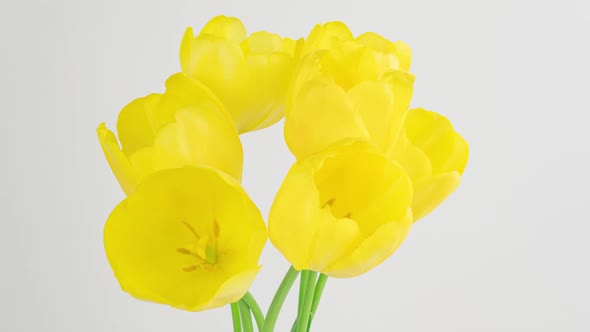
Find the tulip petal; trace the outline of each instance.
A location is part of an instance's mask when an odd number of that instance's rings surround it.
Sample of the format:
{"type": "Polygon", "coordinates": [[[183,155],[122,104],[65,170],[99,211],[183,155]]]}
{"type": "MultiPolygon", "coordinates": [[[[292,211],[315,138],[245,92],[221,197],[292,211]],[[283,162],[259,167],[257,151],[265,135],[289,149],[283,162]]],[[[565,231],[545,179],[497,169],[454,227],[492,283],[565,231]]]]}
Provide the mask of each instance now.
{"type": "Polygon", "coordinates": [[[390,69],[396,69],[401,71],[408,72],[410,68],[412,52],[410,47],[405,43],[401,41],[392,42],[381,36],[373,32],[368,32],[356,37],[355,40],[383,54],[387,54],[395,56],[397,65],[396,67],[390,69]]]}
{"type": "Polygon", "coordinates": [[[379,80],[386,73],[391,70],[395,70],[399,69],[399,63],[397,57],[393,54],[380,53],[370,48],[364,48],[360,54],[360,59],[358,67],[358,71],[359,81],[367,80],[372,81],[379,80]]]}
{"type": "MultiPolygon", "coordinates": [[[[130,280],[138,279],[138,276],[128,275],[128,273],[121,273],[119,266],[119,254],[125,251],[125,240],[123,230],[123,224],[121,221],[126,219],[128,216],[128,210],[125,201],[115,207],[104,226],[104,234],[103,232],[105,251],[110,265],[123,290],[131,294],[136,294],[146,292],[142,288],[140,283],[128,282],[127,280],[132,279],[130,280]]],[[[163,300],[160,296],[152,293],[148,297],[158,300],[163,300]]]]}
{"type": "Polygon", "coordinates": [[[202,108],[217,109],[221,112],[225,113],[227,118],[231,121],[231,117],[225,109],[223,104],[211,90],[201,82],[185,75],[181,73],[177,73],[170,76],[166,81],[166,92],[162,97],[157,114],[154,115],[154,120],[158,125],[158,129],[164,125],[175,120],[174,116],[176,111],[187,106],[196,106],[202,108]]]}
{"type": "Polygon", "coordinates": [[[420,181],[414,183],[414,200],[412,204],[412,208],[414,215],[414,223],[431,212],[447,198],[450,194],[456,190],[460,183],[461,177],[457,172],[449,172],[425,178],[420,181]]]}
{"type": "Polygon", "coordinates": [[[394,44],[390,41],[376,33],[372,32],[365,32],[354,39],[362,44],[372,48],[373,49],[382,53],[394,53],[396,49],[394,44]]]}
{"type": "Polygon", "coordinates": [[[413,94],[413,87],[415,79],[413,75],[401,71],[393,70],[384,74],[382,81],[389,83],[393,92],[393,108],[392,113],[395,119],[403,118],[403,119],[401,124],[397,122],[393,121],[389,129],[388,139],[389,147],[383,151],[388,151],[391,147],[396,145],[403,133],[406,118],[413,94]]]}
{"type": "Polygon", "coordinates": [[[116,136],[111,131],[107,129],[105,124],[101,123],[97,129],[98,138],[106,158],[114,174],[121,186],[124,192],[128,195],[134,191],[139,181],[138,176],[124,153],[119,147],[116,136]]]}
{"type": "MultiPolygon", "coordinates": [[[[252,284],[258,273],[261,267],[245,271],[229,278],[228,280],[221,285],[217,293],[213,296],[212,301],[197,310],[203,310],[208,309],[219,308],[231,303],[239,301],[248,291],[249,286],[252,284]]],[[[196,311],[189,308],[186,310],[196,311]]]]}
{"type": "Polygon", "coordinates": [[[235,122],[238,129],[249,125],[241,118],[242,104],[245,97],[245,89],[250,81],[245,58],[239,45],[224,40],[206,36],[201,36],[193,39],[191,47],[192,48],[189,63],[182,71],[187,75],[201,82],[207,86],[224,102],[226,107],[230,112],[235,122]]]}
{"type": "Polygon", "coordinates": [[[399,70],[401,71],[408,72],[410,71],[412,56],[412,51],[410,47],[405,43],[401,41],[397,41],[393,43],[395,47],[395,53],[398,59],[400,67],[399,70]]]}
{"type": "Polygon", "coordinates": [[[137,176],[138,182],[139,183],[146,177],[151,174],[155,171],[153,167],[153,159],[154,147],[147,147],[139,150],[129,156],[129,160],[137,176]]]}
{"type": "Polygon", "coordinates": [[[157,130],[152,122],[151,117],[161,98],[161,94],[151,94],[145,97],[136,99],[124,107],[120,112],[117,123],[117,130],[119,139],[121,143],[122,149],[127,156],[140,149],[151,145],[153,142],[155,130],[157,130]]]}
{"type": "Polygon", "coordinates": [[[158,132],[155,141],[153,159],[154,170],[173,168],[195,165],[209,165],[217,168],[229,174],[240,181],[241,177],[243,152],[238,135],[232,122],[227,119],[224,113],[214,109],[188,106],[175,113],[176,121],[167,125],[158,132]]]}
{"type": "Polygon", "coordinates": [[[411,212],[406,217],[398,222],[390,222],[383,225],[361,243],[358,247],[338,261],[326,268],[323,273],[335,278],[348,278],[360,275],[374,268],[392,255],[401,244],[408,234],[412,224],[411,212]]]}
{"type": "Polygon", "coordinates": [[[380,195],[369,204],[354,214],[354,219],[358,221],[364,234],[367,235],[373,233],[381,224],[383,219],[390,220],[405,220],[408,216],[408,207],[410,207],[413,201],[413,185],[405,170],[398,164],[390,160],[384,168],[388,171],[388,175],[383,177],[384,187],[380,191],[380,195]]]}
{"type": "Polygon", "coordinates": [[[269,55],[274,52],[280,49],[283,43],[282,39],[279,35],[272,33],[264,31],[259,31],[251,34],[242,44],[242,48],[246,53],[254,55],[259,54],[269,55]]]}
{"type": "Polygon", "coordinates": [[[179,56],[181,68],[182,72],[186,72],[189,71],[191,63],[192,45],[192,40],[194,39],[194,35],[192,27],[188,27],[185,31],[181,43],[179,52],[179,56]]]}
{"type": "Polygon", "coordinates": [[[200,35],[208,34],[217,37],[236,42],[240,42],[247,38],[247,32],[245,27],[242,22],[238,19],[234,17],[228,17],[223,15],[219,15],[210,20],[201,30],[200,35]]]}
{"type": "Polygon", "coordinates": [[[402,133],[395,147],[389,152],[389,156],[403,167],[408,173],[412,181],[416,181],[424,177],[432,175],[432,167],[431,162],[427,155],[420,149],[411,143],[402,129],[402,133]]]}
{"type": "Polygon", "coordinates": [[[247,58],[249,71],[253,77],[257,77],[257,82],[247,89],[245,104],[241,115],[244,123],[249,123],[250,127],[244,126],[242,132],[258,130],[269,126],[279,121],[284,115],[284,106],[286,99],[286,94],[288,78],[292,76],[293,60],[290,55],[283,53],[273,53],[269,55],[249,55],[247,58]]]}
{"type": "Polygon", "coordinates": [[[361,69],[362,61],[364,60],[362,56],[365,49],[362,45],[349,41],[340,44],[338,48],[334,48],[327,51],[320,57],[321,69],[324,73],[328,74],[334,81],[336,83],[345,90],[348,90],[365,79],[366,74],[361,69]]]}
{"type": "Polygon", "coordinates": [[[432,164],[432,169],[434,174],[455,171],[462,173],[466,165],[468,157],[468,147],[466,141],[455,132],[450,121],[440,114],[422,109],[414,109],[409,112],[406,121],[405,128],[409,139],[428,156],[432,164]]]}
{"type": "Polygon", "coordinates": [[[389,129],[391,126],[402,127],[405,115],[405,111],[401,111],[394,109],[394,99],[393,92],[389,84],[382,82],[370,82],[366,81],[357,85],[348,92],[348,96],[355,110],[359,114],[366,129],[370,136],[370,140],[382,149],[385,150],[389,144],[389,129]]]}
{"type": "Polygon", "coordinates": [[[351,138],[368,139],[368,134],[362,123],[362,119],[354,110],[343,89],[333,84],[327,84],[320,82],[311,82],[303,88],[299,96],[293,100],[285,120],[284,133],[287,144],[294,155],[299,158],[320,151],[345,138],[351,138]]]}
{"type": "Polygon", "coordinates": [[[312,178],[307,174],[312,171],[310,164],[295,164],[289,171],[275,198],[269,214],[269,236],[273,244],[297,270],[310,269],[310,254],[313,238],[318,227],[315,221],[322,217],[316,205],[319,200],[319,193],[315,190],[312,178]]]}
{"type": "Polygon", "coordinates": [[[351,40],[353,39],[353,34],[344,23],[337,21],[333,21],[322,24],[317,24],[312,30],[306,39],[306,42],[303,48],[303,55],[319,50],[324,50],[333,48],[340,44],[341,42],[351,40]]]}
{"type": "Polygon", "coordinates": [[[311,248],[309,262],[310,260],[309,269],[316,271],[322,271],[330,264],[348,253],[354,246],[358,244],[360,233],[359,227],[355,221],[348,218],[335,218],[330,211],[330,207],[324,207],[320,213],[317,223],[317,230],[311,248]]]}

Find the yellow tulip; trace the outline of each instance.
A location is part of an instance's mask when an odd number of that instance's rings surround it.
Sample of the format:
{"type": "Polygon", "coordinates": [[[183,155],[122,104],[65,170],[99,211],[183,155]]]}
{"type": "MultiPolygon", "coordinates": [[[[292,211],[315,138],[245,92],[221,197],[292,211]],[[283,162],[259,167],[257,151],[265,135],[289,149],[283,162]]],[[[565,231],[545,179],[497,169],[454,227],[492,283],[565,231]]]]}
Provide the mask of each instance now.
{"type": "Polygon", "coordinates": [[[367,47],[363,52],[364,61],[373,62],[373,66],[378,68],[381,67],[385,70],[394,69],[408,72],[410,68],[412,55],[411,50],[408,45],[401,41],[392,42],[381,36],[373,32],[363,33],[355,38],[350,30],[344,23],[337,21],[333,21],[322,24],[317,24],[312,30],[308,36],[302,51],[303,56],[316,51],[325,50],[332,50],[340,48],[344,44],[356,42],[367,47]]]}
{"type": "MultiPolygon", "coordinates": [[[[408,113],[413,90],[414,76],[402,70],[386,69],[389,65],[383,66],[386,62],[372,61],[379,58],[362,56],[369,47],[364,44],[373,44],[385,49],[389,44],[375,35],[365,34],[352,41],[343,41],[329,49],[310,54],[303,59],[297,71],[287,106],[284,128],[286,144],[298,159],[326,149],[343,139],[361,139],[369,142],[405,167],[414,184],[414,220],[416,221],[429,213],[457,188],[468,157],[467,143],[453,129],[449,121],[436,113],[417,110],[408,113]]],[[[399,69],[409,69],[409,62],[399,69]]]]}
{"type": "Polygon", "coordinates": [[[357,276],[375,267],[394,253],[409,232],[412,224],[411,206],[412,198],[412,184],[404,169],[399,165],[366,143],[343,141],[320,153],[298,160],[289,171],[276,196],[269,215],[269,235],[273,244],[296,269],[318,271],[333,277],[347,278],[357,276]]]}
{"type": "Polygon", "coordinates": [[[467,143],[454,129],[450,121],[440,114],[422,109],[414,109],[409,111],[406,118],[403,132],[396,144],[392,146],[389,155],[403,166],[408,172],[414,184],[414,199],[412,205],[415,222],[425,216],[435,208],[458,187],[468,160],[469,151],[467,143]]]}
{"type": "MultiPolygon", "coordinates": [[[[343,22],[334,21],[315,26],[308,36],[302,52],[303,57],[296,69],[293,81],[288,92],[287,113],[293,108],[290,104],[303,92],[310,92],[305,88],[312,82],[321,82],[331,86],[331,90],[342,90],[347,93],[359,85],[366,85],[366,81],[382,83],[374,85],[371,89],[382,90],[381,85],[386,82],[397,87],[395,99],[398,108],[408,105],[412,95],[413,75],[408,73],[411,62],[411,50],[408,45],[400,41],[392,42],[373,32],[367,32],[355,38],[352,33],[343,22]]],[[[392,92],[386,92],[389,96],[379,98],[393,98],[392,92]]],[[[379,90],[379,94],[385,93],[379,90]]]]}
{"type": "Polygon", "coordinates": [[[104,231],[104,243],[108,260],[123,290],[138,299],[164,304],[190,311],[199,311],[223,306],[240,300],[248,290],[259,269],[258,260],[267,238],[266,228],[259,211],[236,180],[222,172],[206,166],[163,170],[150,176],[130,195],[117,206],[108,218],[104,231]]]}
{"type": "Polygon", "coordinates": [[[204,83],[219,97],[234,120],[240,133],[262,129],[275,123],[283,117],[286,92],[303,43],[303,39],[297,41],[264,31],[256,32],[248,36],[245,27],[238,18],[218,16],[205,25],[198,36],[194,36],[192,28],[187,29],[183,38],[180,49],[180,60],[183,73],[204,83]]]}
{"type": "Polygon", "coordinates": [[[338,46],[343,42],[354,40],[353,34],[344,22],[334,21],[322,24],[317,24],[309,34],[305,41],[305,44],[303,48],[302,55],[306,55],[315,51],[322,50],[328,50],[338,46]]]}
{"type": "Polygon", "coordinates": [[[403,126],[412,95],[414,79],[412,75],[399,71],[391,71],[385,74],[378,80],[346,80],[347,74],[337,70],[323,76],[295,82],[292,96],[287,107],[284,128],[285,140],[292,153],[299,158],[318,152],[345,138],[355,138],[370,141],[385,151],[396,142],[403,126]]]}
{"type": "Polygon", "coordinates": [[[97,128],[98,137],[106,157],[114,173],[125,193],[130,195],[144,178],[158,170],[203,164],[215,167],[229,174],[239,181],[241,178],[243,153],[239,137],[231,118],[225,111],[222,105],[204,85],[181,74],[174,74],[166,82],[167,89],[165,94],[153,94],[134,100],[121,110],[117,123],[117,130],[121,148],[113,132],[107,129],[104,123],[97,128]]]}

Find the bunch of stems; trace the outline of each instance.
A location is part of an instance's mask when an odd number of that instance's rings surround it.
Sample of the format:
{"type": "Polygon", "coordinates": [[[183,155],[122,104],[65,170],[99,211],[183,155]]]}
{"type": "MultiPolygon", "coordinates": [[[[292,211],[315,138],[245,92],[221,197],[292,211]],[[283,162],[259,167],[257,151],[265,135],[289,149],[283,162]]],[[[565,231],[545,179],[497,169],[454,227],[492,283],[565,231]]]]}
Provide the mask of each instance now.
{"type": "Polygon", "coordinates": [[[259,332],[273,332],[275,328],[278,317],[285,300],[297,278],[300,277],[299,298],[297,316],[291,328],[291,332],[310,332],[312,321],[317,311],[322,294],[327,281],[327,275],[308,270],[298,271],[294,268],[290,267],[277,290],[266,315],[264,315],[255,299],[249,291],[240,301],[231,304],[231,308],[234,332],[254,332],[254,322],[259,332]]]}

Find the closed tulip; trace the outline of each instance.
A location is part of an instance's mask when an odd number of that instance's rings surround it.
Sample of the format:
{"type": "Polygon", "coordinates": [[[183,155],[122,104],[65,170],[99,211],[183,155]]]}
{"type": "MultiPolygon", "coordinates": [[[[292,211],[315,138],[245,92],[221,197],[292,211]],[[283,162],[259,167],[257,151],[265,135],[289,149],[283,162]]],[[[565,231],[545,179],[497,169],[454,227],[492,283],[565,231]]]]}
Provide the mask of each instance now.
{"type": "Polygon", "coordinates": [[[198,35],[194,35],[192,28],[187,29],[180,48],[180,60],[183,73],[205,84],[219,97],[232,117],[240,133],[252,131],[267,127],[279,121],[284,115],[284,107],[287,89],[304,40],[297,41],[264,31],[256,32],[248,36],[245,27],[238,18],[219,16],[208,22],[198,35]]]}
{"type": "MultiPolygon", "coordinates": [[[[322,24],[317,24],[308,35],[302,53],[303,56],[316,51],[327,50],[332,50],[341,48],[343,44],[354,42],[364,45],[368,48],[363,50],[365,59],[373,63],[374,66],[378,71],[380,66],[384,70],[394,69],[408,72],[410,69],[412,53],[410,47],[402,41],[398,41],[392,42],[377,33],[371,32],[367,32],[355,37],[348,27],[344,23],[337,21],[333,21],[322,24]]],[[[359,68],[362,70],[367,68],[359,68]]]]}
{"type": "Polygon", "coordinates": [[[392,45],[376,35],[365,34],[352,41],[343,41],[329,49],[312,53],[305,57],[298,68],[289,98],[284,127],[286,144],[298,159],[319,152],[344,139],[362,139],[376,146],[383,153],[405,167],[414,184],[414,222],[429,213],[457,188],[468,157],[468,147],[463,139],[453,128],[449,121],[441,115],[419,109],[408,112],[413,91],[414,76],[403,70],[409,68],[409,60],[385,62],[372,49],[386,49],[392,45]]]}
{"type": "Polygon", "coordinates": [[[440,114],[422,109],[413,109],[408,112],[404,126],[404,130],[396,145],[391,148],[389,155],[407,170],[414,184],[414,198],[412,206],[415,221],[419,220],[433,210],[459,186],[463,172],[467,164],[469,152],[468,144],[454,129],[450,121],[440,114]]]}
{"type": "Polygon", "coordinates": [[[120,146],[114,133],[107,129],[104,123],[97,128],[98,137],[108,162],[125,193],[131,194],[145,177],[159,170],[170,168],[201,165],[213,166],[231,175],[237,180],[241,179],[243,156],[242,148],[236,128],[220,102],[204,85],[181,74],[176,74],[168,78],[166,94],[153,94],[134,100],[121,110],[117,123],[117,130],[120,146]]]}

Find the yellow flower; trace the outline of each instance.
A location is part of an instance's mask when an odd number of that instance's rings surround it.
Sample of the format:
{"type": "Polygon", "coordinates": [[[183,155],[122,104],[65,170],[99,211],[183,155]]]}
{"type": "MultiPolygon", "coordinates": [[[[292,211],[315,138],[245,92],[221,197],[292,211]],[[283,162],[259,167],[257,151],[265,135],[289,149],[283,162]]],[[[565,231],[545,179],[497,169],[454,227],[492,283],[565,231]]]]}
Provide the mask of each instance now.
{"type": "Polygon", "coordinates": [[[365,273],[391,256],[405,238],[412,224],[411,206],[412,198],[412,183],[402,167],[366,143],[344,141],[320,153],[298,160],[289,171],[276,196],[269,215],[269,235],[273,244],[296,269],[318,271],[334,277],[352,277],[365,273]]]}
{"type": "Polygon", "coordinates": [[[108,218],[104,231],[104,240],[107,257],[122,289],[138,299],[164,304],[190,311],[199,311],[223,306],[237,301],[247,292],[259,269],[258,260],[267,238],[266,227],[258,210],[236,180],[213,168],[202,166],[163,170],[150,176],[130,195],[117,206],[108,218]]]}
{"type": "Polygon", "coordinates": [[[355,38],[350,30],[344,23],[337,21],[334,21],[323,24],[317,24],[312,30],[308,36],[302,51],[303,56],[316,51],[325,50],[334,50],[352,42],[358,43],[367,47],[363,52],[364,61],[371,61],[377,67],[381,67],[385,70],[394,69],[408,72],[410,68],[412,55],[411,50],[408,45],[401,41],[392,42],[381,36],[373,32],[367,32],[358,36],[355,38]]]}
{"type": "Polygon", "coordinates": [[[238,180],[241,178],[243,153],[239,137],[231,118],[224,110],[222,105],[206,87],[182,74],[174,74],[166,82],[167,89],[165,94],[152,94],[145,97],[136,99],[123,108],[119,115],[117,126],[121,149],[115,135],[102,124],[97,129],[98,137],[106,157],[115,175],[126,194],[131,194],[143,179],[153,172],[164,169],[205,164],[215,167],[229,174],[238,180]]]}
{"type": "Polygon", "coordinates": [[[218,16],[205,25],[199,35],[195,37],[190,27],[186,30],[180,49],[180,58],[182,70],[185,74],[204,83],[219,97],[234,120],[240,133],[261,129],[276,123],[283,117],[286,92],[294,68],[299,58],[298,54],[303,44],[303,39],[297,41],[264,31],[255,32],[248,37],[245,27],[237,18],[218,16]]]}
{"type": "MultiPolygon", "coordinates": [[[[290,101],[287,108],[284,129],[285,140],[292,153],[299,158],[318,152],[345,138],[355,138],[369,141],[386,151],[396,142],[403,126],[412,95],[414,76],[400,71],[390,71],[379,80],[360,80],[350,87],[331,78],[308,80],[301,84],[298,92],[290,101]]],[[[333,74],[343,74],[338,71],[333,74]]]]}
{"type": "Polygon", "coordinates": [[[319,152],[344,139],[365,139],[406,168],[414,184],[414,221],[422,218],[438,205],[457,188],[468,157],[467,143],[453,129],[449,121],[436,113],[419,110],[408,112],[413,90],[414,76],[402,70],[388,69],[386,62],[372,61],[379,58],[363,56],[373,50],[364,44],[387,45],[386,41],[382,40],[375,35],[365,34],[363,43],[356,41],[343,41],[330,49],[313,53],[305,57],[298,68],[287,106],[284,128],[286,142],[292,152],[298,159],[319,152]]]}
{"type": "Polygon", "coordinates": [[[425,216],[435,208],[459,186],[462,175],[468,161],[469,149],[467,143],[454,129],[450,121],[440,114],[422,109],[413,109],[408,112],[405,122],[403,134],[389,153],[391,157],[400,163],[408,172],[414,184],[414,199],[412,205],[415,222],[425,216]]]}
{"type": "MultiPolygon", "coordinates": [[[[368,88],[366,82],[381,82],[370,89],[381,90],[383,84],[390,83],[388,85],[404,83],[399,88],[396,95],[397,107],[402,107],[407,103],[408,107],[411,98],[414,76],[408,73],[411,62],[411,50],[408,45],[400,41],[392,42],[373,32],[368,32],[354,38],[352,33],[343,22],[334,21],[314,26],[308,37],[302,51],[303,57],[295,71],[293,82],[288,93],[287,113],[294,107],[290,105],[302,92],[311,92],[306,89],[309,84],[323,82],[332,93],[339,93],[334,90],[342,90],[347,93],[359,85],[365,85],[364,89],[368,88]],[[400,79],[404,82],[395,82],[400,79]]],[[[392,92],[386,92],[389,99],[393,98],[392,92]]]]}
{"type": "Polygon", "coordinates": [[[309,34],[305,41],[305,45],[303,47],[302,55],[306,55],[318,50],[328,50],[338,46],[343,42],[354,40],[353,34],[347,26],[343,22],[335,21],[322,24],[317,24],[309,34]]]}

